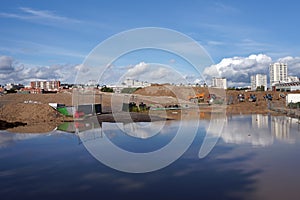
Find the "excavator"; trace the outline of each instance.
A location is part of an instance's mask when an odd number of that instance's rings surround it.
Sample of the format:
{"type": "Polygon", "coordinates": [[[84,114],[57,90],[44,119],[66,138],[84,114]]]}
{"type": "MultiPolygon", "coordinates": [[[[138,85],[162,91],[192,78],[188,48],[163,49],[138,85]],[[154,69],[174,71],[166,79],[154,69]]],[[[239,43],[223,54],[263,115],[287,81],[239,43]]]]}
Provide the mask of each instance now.
{"type": "Polygon", "coordinates": [[[193,101],[204,102],[204,98],[205,94],[203,93],[199,93],[193,96],[189,96],[188,99],[189,101],[193,101]]]}

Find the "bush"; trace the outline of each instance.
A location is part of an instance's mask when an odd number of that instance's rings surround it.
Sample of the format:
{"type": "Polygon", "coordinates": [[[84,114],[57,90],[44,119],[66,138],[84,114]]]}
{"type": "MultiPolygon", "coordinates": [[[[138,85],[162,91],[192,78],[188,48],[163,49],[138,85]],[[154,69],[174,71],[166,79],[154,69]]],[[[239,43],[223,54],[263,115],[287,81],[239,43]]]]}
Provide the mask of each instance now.
{"type": "Polygon", "coordinates": [[[101,92],[110,92],[110,93],[114,92],[113,89],[106,86],[104,86],[101,88],[101,92]]]}
{"type": "Polygon", "coordinates": [[[237,89],[233,86],[234,87],[228,87],[227,90],[235,90],[237,89]]]}
{"type": "Polygon", "coordinates": [[[8,90],[4,90],[8,93],[17,93],[17,90],[15,89],[12,89],[8,90]]]}
{"type": "Polygon", "coordinates": [[[288,106],[289,108],[294,109],[300,108],[300,102],[296,102],[298,103],[289,103],[288,106]]]}

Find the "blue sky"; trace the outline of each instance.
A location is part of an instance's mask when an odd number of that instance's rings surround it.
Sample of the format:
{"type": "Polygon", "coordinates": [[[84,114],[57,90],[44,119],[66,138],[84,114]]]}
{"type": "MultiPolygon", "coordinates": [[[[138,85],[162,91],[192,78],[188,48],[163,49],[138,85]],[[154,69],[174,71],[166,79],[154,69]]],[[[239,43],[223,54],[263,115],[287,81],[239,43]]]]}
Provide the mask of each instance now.
{"type": "MultiPolygon", "coordinates": [[[[81,64],[84,59],[95,46],[109,37],[120,32],[135,28],[146,27],[162,27],[176,30],[192,38],[204,47],[216,64],[220,64],[224,58],[229,58],[228,62],[238,59],[243,61],[251,59],[250,55],[256,55],[254,65],[252,61],[253,68],[258,67],[259,71],[254,70],[248,73],[265,72],[261,66],[269,64],[264,59],[262,63],[258,58],[260,54],[266,56],[269,62],[283,60],[291,63],[290,75],[298,75],[300,43],[299,36],[300,3],[296,1],[231,1],[227,0],[219,1],[153,1],[98,1],[94,0],[80,1],[33,1],[29,0],[23,1],[1,1],[0,12],[0,72],[1,84],[8,81],[25,82],[34,79],[56,79],[60,78],[66,81],[72,81],[72,76],[66,72],[60,72],[61,68],[71,72],[76,66],[81,64]]],[[[235,79],[228,78],[233,84],[242,85],[247,83],[241,80],[245,78],[246,66],[239,69],[231,63],[218,68],[222,76],[225,70],[228,76],[230,70],[235,70],[235,79]]],[[[132,61],[133,66],[144,60],[132,61]]]]}

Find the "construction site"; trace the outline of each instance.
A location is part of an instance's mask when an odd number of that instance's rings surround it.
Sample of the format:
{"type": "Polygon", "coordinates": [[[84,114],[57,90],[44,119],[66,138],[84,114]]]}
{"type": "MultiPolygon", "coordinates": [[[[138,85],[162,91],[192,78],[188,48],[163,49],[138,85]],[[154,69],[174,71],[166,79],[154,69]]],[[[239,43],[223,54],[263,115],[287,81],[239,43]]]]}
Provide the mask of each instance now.
{"type": "MultiPolygon", "coordinates": [[[[290,109],[286,103],[286,98],[287,92],[268,91],[264,92],[241,91],[202,87],[183,87],[167,85],[157,85],[139,89],[131,94],[126,94],[108,93],[96,91],[83,91],[80,96],[76,96],[74,91],[70,92],[50,94],[8,94],[0,97],[0,120],[8,122],[20,122],[25,123],[29,126],[37,127],[36,130],[45,129],[50,129],[66,121],[78,120],[72,111],[67,112],[69,108],[80,105],[97,105],[99,108],[85,106],[87,111],[77,112],[77,117],[82,119],[87,115],[97,115],[100,122],[101,121],[115,122],[117,117],[119,121],[126,120],[122,118],[122,112],[140,113],[134,115],[134,121],[147,121],[151,120],[148,115],[159,117],[155,120],[164,119],[183,119],[182,113],[185,112],[185,119],[193,118],[210,119],[211,113],[220,113],[228,115],[255,114],[267,114],[278,115],[289,114],[290,109]],[[49,105],[57,105],[61,108],[59,109],[49,105]],[[114,117],[110,113],[115,113],[114,117]],[[41,126],[38,124],[48,124],[41,126]]],[[[293,109],[295,117],[298,117],[299,108],[293,109]]]]}

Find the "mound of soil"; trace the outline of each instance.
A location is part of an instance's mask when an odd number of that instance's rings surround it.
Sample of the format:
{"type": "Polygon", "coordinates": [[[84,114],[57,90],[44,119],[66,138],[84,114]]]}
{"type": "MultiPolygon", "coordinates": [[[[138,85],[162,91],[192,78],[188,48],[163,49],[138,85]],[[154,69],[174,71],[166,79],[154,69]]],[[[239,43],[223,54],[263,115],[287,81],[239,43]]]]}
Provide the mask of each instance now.
{"type": "Polygon", "coordinates": [[[205,96],[208,96],[209,93],[207,88],[199,88],[185,87],[181,87],[169,85],[155,85],[157,86],[153,86],[142,88],[134,92],[134,94],[137,94],[147,96],[163,96],[174,97],[180,99],[188,99],[189,96],[193,96],[198,93],[205,93],[205,96]]]}
{"type": "Polygon", "coordinates": [[[2,107],[4,105],[14,103],[24,103],[24,101],[33,101],[44,104],[53,103],[58,103],[68,105],[72,105],[72,94],[70,93],[55,93],[53,94],[7,94],[0,97],[0,107],[2,107]]]}
{"type": "Polygon", "coordinates": [[[178,99],[184,100],[188,100],[190,96],[191,97],[197,95],[195,94],[203,93],[204,95],[204,99],[205,101],[209,100],[209,94],[215,94],[220,97],[224,97],[227,95],[226,94],[225,90],[216,88],[200,87],[191,87],[183,86],[163,85],[156,85],[158,86],[153,86],[142,88],[134,92],[134,94],[137,94],[145,96],[158,96],[163,97],[161,96],[168,97],[174,97],[178,99]]]}
{"type": "Polygon", "coordinates": [[[156,97],[170,96],[176,98],[188,101],[188,97],[200,93],[204,93],[204,102],[206,102],[210,99],[208,98],[209,94],[214,94],[218,97],[220,97],[226,101],[225,103],[227,108],[226,111],[229,114],[265,114],[271,112],[268,108],[268,102],[263,98],[267,94],[271,94],[273,97],[273,101],[269,103],[273,106],[280,107],[285,107],[285,98],[281,98],[279,94],[288,94],[284,92],[267,91],[265,92],[238,91],[234,90],[230,90],[226,91],[222,89],[215,88],[199,87],[182,87],[167,85],[155,85],[157,86],[152,86],[144,88],[139,89],[134,93],[142,96],[146,96],[150,97],[149,99],[156,97]],[[255,94],[257,98],[257,102],[249,102],[248,99],[250,96],[250,94],[255,94]],[[241,93],[245,95],[245,102],[238,102],[237,96],[241,93]],[[232,99],[232,101],[229,100],[232,99]]]}
{"type": "Polygon", "coordinates": [[[52,122],[59,122],[64,120],[64,117],[59,113],[47,104],[27,103],[17,103],[15,104],[9,104],[5,105],[0,108],[0,119],[9,122],[16,122],[31,123],[52,122]]]}

